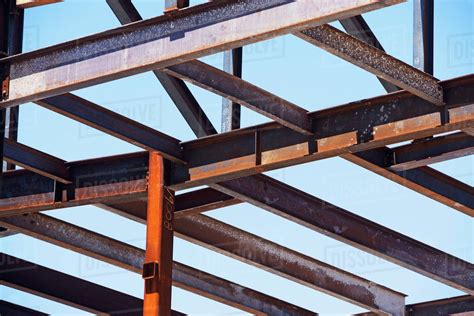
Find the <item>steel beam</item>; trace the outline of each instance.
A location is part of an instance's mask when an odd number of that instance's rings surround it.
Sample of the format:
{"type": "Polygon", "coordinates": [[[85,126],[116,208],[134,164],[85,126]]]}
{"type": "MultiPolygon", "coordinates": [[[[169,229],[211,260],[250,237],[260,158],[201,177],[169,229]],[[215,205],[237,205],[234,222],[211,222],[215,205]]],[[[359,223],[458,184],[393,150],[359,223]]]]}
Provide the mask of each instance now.
{"type": "MultiPolygon", "coordinates": [[[[339,21],[347,33],[364,42],[384,52],[385,51],[383,47],[362,16],[358,15],[345,19],[339,20],[339,21]]],[[[397,86],[379,77],[377,77],[387,92],[394,92],[400,90],[397,86]]]]}
{"type": "Polygon", "coordinates": [[[170,316],[171,312],[172,265],[173,251],[174,201],[174,192],[165,187],[165,180],[167,176],[169,164],[167,166],[163,157],[156,152],[150,152],[149,157],[148,184],[147,222],[146,237],[146,249],[145,262],[143,268],[143,276],[145,284],[144,305],[144,315],[170,316]]]}
{"type": "Polygon", "coordinates": [[[464,213],[469,216],[474,216],[474,188],[466,183],[460,181],[429,167],[421,167],[413,169],[401,171],[394,171],[389,169],[391,160],[389,159],[393,157],[393,152],[387,147],[379,148],[354,154],[342,155],[343,158],[384,177],[402,185],[464,213]]]}
{"type": "MultiPolygon", "coordinates": [[[[128,315],[142,315],[142,300],[90,282],[14,257],[3,253],[0,253],[0,284],[33,294],[95,314],[104,314],[113,315],[126,313],[128,315]]],[[[185,315],[175,311],[172,315],[185,315]]]]}
{"type": "Polygon", "coordinates": [[[407,316],[435,316],[459,314],[459,316],[467,316],[474,311],[474,297],[470,296],[460,296],[446,299],[442,299],[433,301],[415,304],[407,305],[407,316]],[[462,313],[468,313],[466,314],[460,314],[462,313]]]}
{"type": "MultiPolygon", "coordinates": [[[[49,216],[37,213],[24,216],[18,216],[0,219],[0,221],[14,230],[27,235],[108,263],[141,275],[146,251],[49,216]]],[[[303,316],[313,316],[318,314],[253,290],[174,261],[173,266],[173,285],[180,288],[256,315],[303,316]]],[[[132,211],[129,215],[135,220],[146,217],[146,203],[137,215],[132,211]]]]}
{"type": "Polygon", "coordinates": [[[65,184],[70,184],[71,182],[69,179],[67,166],[65,161],[17,142],[11,140],[5,137],[4,142],[4,160],[10,163],[15,164],[39,174],[65,184]]]}
{"type": "Polygon", "coordinates": [[[159,152],[165,157],[171,160],[181,162],[183,159],[178,140],[137,122],[72,94],[65,94],[41,100],[35,103],[50,110],[75,120],[111,135],[147,150],[154,150],[159,152]]]}
{"type": "Polygon", "coordinates": [[[393,84],[435,104],[440,105],[444,105],[442,87],[438,84],[438,80],[427,74],[389,55],[369,44],[368,44],[329,25],[322,25],[293,34],[298,37],[364,69],[393,84]]]}
{"type": "MultiPolygon", "coordinates": [[[[15,55],[22,52],[23,36],[24,14],[24,10],[15,5],[15,0],[7,1],[9,8],[8,42],[7,55],[15,55]]],[[[19,106],[8,108],[6,114],[6,125],[5,136],[11,140],[17,141],[18,137],[19,115],[19,106]]],[[[6,170],[11,170],[15,169],[15,165],[7,162],[6,170]]]]}
{"type": "Polygon", "coordinates": [[[64,1],[65,0],[16,0],[16,5],[21,8],[24,9],[30,8],[38,6],[46,5],[50,4],[57,3],[64,1]]]}
{"type": "Polygon", "coordinates": [[[413,65],[418,69],[432,75],[434,62],[433,63],[434,18],[434,0],[415,0],[413,3],[413,65]]]}
{"type": "MultiPolygon", "coordinates": [[[[326,264],[317,260],[296,252],[272,242],[246,232],[203,215],[195,215],[175,219],[175,235],[179,237],[209,249],[260,268],[314,289],[321,291],[357,305],[379,312],[393,313],[393,315],[399,315],[404,308],[404,295],[398,293],[326,264]]],[[[139,222],[146,223],[146,210],[142,208],[141,211],[133,210],[130,215],[139,222]]],[[[119,213],[126,212],[126,208],[120,207],[119,213]]],[[[110,210],[114,209],[108,205],[110,210]]]]}
{"type": "MultiPolygon", "coordinates": [[[[445,315],[467,316],[471,315],[474,310],[474,297],[467,295],[465,296],[461,296],[419,303],[407,305],[406,310],[406,315],[409,316],[447,316],[445,315]]],[[[376,316],[377,314],[371,312],[367,312],[354,315],[355,316],[376,316]]]]}
{"type": "MultiPolygon", "coordinates": [[[[474,75],[443,82],[447,95],[448,105],[443,109],[404,92],[400,92],[312,113],[313,119],[316,123],[316,137],[310,138],[274,123],[266,124],[188,142],[182,144],[188,163],[186,167],[176,166],[172,175],[173,187],[177,189],[196,186],[253,174],[264,171],[353,152],[357,152],[394,143],[459,129],[473,124],[474,106],[474,96],[469,92],[473,85],[474,75]]],[[[78,199],[63,202],[75,205],[82,203],[95,203],[102,198],[112,199],[119,198],[118,193],[123,194],[143,192],[143,180],[146,176],[148,159],[144,152],[113,157],[106,157],[78,163],[68,163],[78,199]],[[115,179],[121,179],[122,187],[119,182],[113,185],[121,191],[108,191],[106,184],[112,185],[115,179]],[[136,191],[129,193],[131,187],[136,191]],[[89,190],[84,191],[86,184],[89,190]],[[134,186],[130,180],[136,181],[134,186]]],[[[51,192],[55,191],[53,182],[23,171],[8,173],[8,182],[0,208],[4,215],[47,209],[52,207],[51,192]]],[[[463,207],[466,213],[470,212],[467,201],[472,200],[470,190],[457,185],[450,188],[450,199],[435,196],[444,193],[440,190],[431,190],[419,191],[453,207],[463,207]]],[[[145,143],[147,139],[136,137],[137,142],[145,143]]]]}
{"type": "MultiPolygon", "coordinates": [[[[221,126],[221,132],[227,132],[236,129],[240,129],[241,111],[240,104],[228,99],[227,97],[223,97],[222,109],[221,126]]],[[[223,61],[223,70],[236,77],[242,78],[243,58],[243,49],[244,48],[240,47],[224,52],[223,61]]]]}
{"type": "Polygon", "coordinates": [[[464,133],[456,133],[454,134],[421,140],[416,141],[410,144],[397,147],[392,149],[393,155],[393,161],[389,168],[394,171],[398,172],[412,169],[452,159],[454,159],[474,154],[474,137],[467,135],[464,133]]]}
{"type": "Polygon", "coordinates": [[[4,315],[7,316],[11,315],[20,316],[45,316],[49,314],[44,313],[28,308],[21,306],[2,300],[0,300],[0,315],[4,315]]]}
{"type": "Polygon", "coordinates": [[[382,314],[399,315],[404,315],[404,295],[339,269],[307,256],[301,254],[279,245],[203,215],[196,215],[176,220],[175,229],[177,236],[189,241],[265,270],[298,283],[354,304],[382,314]]]}
{"type": "MultiPolygon", "coordinates": [[[[418,192],[460,211],[465,213],[470,216],[474,216],[472,197],[472,188],[448,176],[429,168],[418,169],[407,173],[399,172],[388,172],[383,169],[394,162],[393,151],[388,148],[384,148],[370,153],[362,153],[356,156],[346,155],[345,158],[365,168],[418,192]]],[[[343,26],[349,34],[383,51],[382,47],[362,16],[358,16],[340,21],[343,26]]],[[[397,90],[382,80],[380,80],[387,92],[393,92],[397,90]]],[[[415,145],[405,147],[409,152],[411,147],[416,152],[417,145],[415,145]]],[[[427,164],[430,160],[421,160],[427,164]]],[[[434,152],[435,157],[441,152],[434,152]]],[[[447,159],[450,155],[444,155],[447,159]]],[[[414,161],[410,163],[417,164],[414,161]]]]}
{"type": "MultiPolygon", "coordinates": [[[[206,136],[210,134],[217,134],[216,130],[185,83],[179,79],[168,75],[158,70],[154,70],[153,72],[160,82],[180,112],[183,117],[196,135],[200,137],[206,136]]],[[[130,0],[107,0],[108,5],[112,10],[121,24],[126,24],[142,20],[142,18],[130,0]]]]}
{"type": "Polygon", "coordinates": [[[359,216],[264,175],[250,177],[223,182],[212,186],[221,191],[259,207],[340,241],[348,244],[367,252],[470,294],[474,294],[474,265],[455,257],[359,216]]]}
{"type": "Polygon", "coordinates": [[[196,60],[183,63],[162,69],[167,73],[177,77],[181,79],[189,81],[198,86],[216,93],[234,102],[247,107],[287,127],[307,135],[311,135],[311,122],[307,111],[281,98],[251,84],[233,75],[219,69],[196,60]]]}
{"type": "Polygon", "coordinates": [[[227,1],[214,1],[195,6],[189,9],[177,11],[173,16],[165,15],[68,42],[27,53],[2,59],[0,64],[9,74],[9,95],[0,102],[0,106],[5,107],[49,97],[96,84],[143,72],[161,68],[214,53],[242,46],[304,29],[309,27],[384,7],[404,1],[400,0],[385,1],[381,0],[342,0],[332,1],[324,6],[311,0],[292,1],[288,0],[229,0],[227,1]]]}
{"type": "Polygon", "coordinates": [[[185,168],[177,166],[174,173],[173,189],[182,189],[249,175],[292,165],[376,148],[403,141],[420,138],[471,127],[474,123],[474,97],[470,91],[474,84],[474,76],[470,75],[441,83],[444,89],[447,105],[438,106],[403,91],[310,113],[314,128],[315,137],[308,137],[282,127],[274,122],[227,133],[223,135],[217,135],[182,143],[184,154],[187,158],[187,164],[185,168]]]}

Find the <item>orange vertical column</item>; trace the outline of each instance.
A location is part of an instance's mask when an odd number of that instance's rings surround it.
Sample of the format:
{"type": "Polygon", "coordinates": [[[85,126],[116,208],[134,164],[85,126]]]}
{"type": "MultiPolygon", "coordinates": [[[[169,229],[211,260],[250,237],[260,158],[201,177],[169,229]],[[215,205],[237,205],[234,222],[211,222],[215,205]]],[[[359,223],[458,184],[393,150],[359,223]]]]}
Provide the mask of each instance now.
{"type": "Polygon", "coordinates": [[[173,248],[173,224],[174,202],[174,192],[165,187],[165,162],[162,156],[155,152],[150,152],[149,161],[148,188],[147,227],[147,234],[145,263],[143,269],[143,276],[145,283],[144,306],[144,315],[148,315],[171,316],[171,311],[172,262],[173,248]]]}

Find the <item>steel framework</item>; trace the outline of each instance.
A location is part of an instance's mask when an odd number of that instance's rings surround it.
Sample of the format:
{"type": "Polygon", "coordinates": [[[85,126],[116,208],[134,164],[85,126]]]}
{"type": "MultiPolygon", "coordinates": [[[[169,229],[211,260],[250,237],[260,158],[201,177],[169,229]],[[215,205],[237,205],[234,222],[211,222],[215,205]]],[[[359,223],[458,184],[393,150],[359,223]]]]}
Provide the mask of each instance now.
{"type": "MultiPolygon", "coordinates": [[[[399,3],[404,0],[219,0],[189,7],[189,1],[165,0],[164,15],[144,21],[130,0],[106,0],[122,27],[65,43],[22,54],[23,9],[59,1],[55,0],[20,1],[0,0],[0,64],[1,100],[0,153],[7,164],[0,174],[0,235],[21,233],[140,274],[144,277],[144,301],[2,253],[0,260],[0,284],[35,294],[94,313],[138,315],[183,315],[171,309],[171,285],[175,286],[256,315],[313,315],[317,313],[173,261],[173,235],[369,310],[363,315],[447,315],[474,311],[474,265],[262,174],[266,171],[338,156],[470,216],[474,216],[474,188],[428,166],[434,163],[474,154],[474,74],[441,82],[433,76],[433,0],[414,0],[414,67],[387,54],[361,14],[399,3]],[[287,34],[292,34],[377,76],[388,94],[314,112],[309,111],[242,79],[242,46],[287,34]],[[249,203],[320,233],[465,292],[465,296],[405,306],[405,295],[209,217],[200,213],[239,203],[249,203]],[[19,103],[31,102],[145,149],[136,153],[69,162],[17,142],[19,103]],[[77,89],[136,74],[152,70],[198,139],[183,142],[70,93],[77,89]],[[147,226],[146,251],[46,215],[41,211],[92,204],[147,226]],[[222,132],[218,133],[187,86],[185,81],[222,96],[222,132]],[[240,109],[242,105],[275,121],[240,129],[240,109]],[[224,51],[224,69],[220,70],[195,59],[224,51]],[[175,195],[175,191],[202,186],[209,187],[175,195]],[[326,24],[338,20],[346,33],[326,24]],[[403,141],[408,144],[390,146],[403,141]]],[[[39,312],[0,300],[0,315],[44,315],[39,312]]]]}

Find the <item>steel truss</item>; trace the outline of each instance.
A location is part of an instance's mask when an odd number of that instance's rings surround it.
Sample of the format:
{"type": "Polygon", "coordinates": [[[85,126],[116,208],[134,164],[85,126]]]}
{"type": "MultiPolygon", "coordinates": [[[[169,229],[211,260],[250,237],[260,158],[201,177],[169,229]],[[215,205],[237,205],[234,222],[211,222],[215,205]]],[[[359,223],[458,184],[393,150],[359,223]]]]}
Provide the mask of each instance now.
{"type": "MultiPolygon", "coordinates": [[[[313,315],[317,313],[173,261],[173,234],[191,242],[359,306],[369,311],[362,315],[444,315],[474,311],[474,265],[262,174],[266,171],[338,156],[468,215],[474,216],[474,188],[431,168],[429,164],[474,154],[474,74],[441,82],[433,76],[433,0],[414,0],[414,67],[386,53],[361,14],[399,3],[404,0],[338,0],[321,3],[311,0],[222,0],[189,7],[189,1],[169,0],[165,2],[164,15],[144,21],[130,0],[106,0],[122,27],[21,55],[23,8],[59,1],[53,0],[24,1],[1,0],[0,67],[2,121],[0,137],[0,153],[8,164],[0,177],[0,235],[21,233],[140,274],[145,279],[144,301],[5,254],[0,257],[0,284],[35,294],[94,313],[138,315],[183,315],[171,309],[171,285],[257,315],[313,315]],[[377,76],[389,94],[314,112],[309,111],[260,88],[242,78],[242,46],[286,34],[292,34],[377,76]],[[462,291],[469,295],[405,306],[405,295],[201,214],[207,211],[239,203],[249,203],[318,232],[462,291]],[[143,152],[68,162],[17,142],[18,105],[29,101],[142,148],[143,152]],[[69,93],[73,90],[152,70],[198,139],[183,142],[69,93]],[[91,204],[148,226],[146,251],[40,213],[44,210],[91,204]],[[218,133],[186,85],[185,81],[223,96],[222,133],[218,133]],[[275,122],[240,129],[240,109],[241,105],[270,118],[275,122]],[[224,52],[224,71],[195,59],[215,52],[224,52]],[[209,187],[180,194],[174,192],[202,185],[209,187]],[[346,33],[326,24],[338,20],[346,33]],[[401,146],[389,146],[403,141],[411,141],[401,146]]],[[[20,315],[44,315],[39,312],[0,300],[0,313],[20,315]]]]}

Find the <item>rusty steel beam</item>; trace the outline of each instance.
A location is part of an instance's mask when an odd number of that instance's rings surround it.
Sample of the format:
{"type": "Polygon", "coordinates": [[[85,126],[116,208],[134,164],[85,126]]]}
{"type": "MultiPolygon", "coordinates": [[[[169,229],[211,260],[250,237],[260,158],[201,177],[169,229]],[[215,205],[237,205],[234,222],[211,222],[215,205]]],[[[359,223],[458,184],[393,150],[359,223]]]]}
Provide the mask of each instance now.
{"type": "MultiPolygon", "coordinates": [[[[51,300],[77,308],[91,313],[113,315],[121,314],[134,315],[142,315],[142,300],[126,294],[90,282],[41,266],[0,252],[0,284],[33,294],[51,300]]],[[[184,314],[177,312],[173,312],[173,315],[179,316],[184,314]]]]}
{"type": "Polygon", "coordinates": [[[418,69],[432,75],[434,66],[433,54],[434,48],[434,0],[415,0],[413,3],[413,65],[418,69]]]}
{"type": "Polygon", "coordinates": [[[49,314],[44,313],[28,308],[14,304],[13,303],[2,300],[0,300],[0,315],[4,315],[7,316],[11,315],[20,316],[46,316],[49,314]]]}
{"type": "Polygon", "coordinates": [[[174,161],[181,162],[183,159],[178,140],[119,114],[99,106],[75,95],[71,94],[65,94],[37,101],[37,104],[50,110],[92,127],[113,136],[145,149],[158,151],[165,157],[174,161]]]}
{"type": "MultiPolygon", "coordinates": [[[[444,82],[448,104],[444,109],[413,96],[406,92],[400,92],[312,113],[317,137],[309,138],[275,123],[266,124],[188,142],[182,143],[188,164],[184,166],[176,165],[172,175],[173,189],[179,189],[217,182],[301,163],[369,149],[411,139],[419,138],[454,130],[474,124],[474,96],[469,92],[474,82],[474,76],[467,76],[444,82]]],[[[76,163],[67,163],[78,198],[62,201],[78,205],[82,203],[95,203],[101,199],[118,198],[120,194],[126,195],[132,188],[142,192],[147,170],[147,157],[144,152],[113,157],[108,157],[76,163]],[[106,183],[121,190],[106,190],[106,183]],[[114,184],[113,179],[122,179],[114,184]],[[131,178],[138,186],[132,185],[131,178]],[[88,190],[84,191],[87,184],[88,190]]],[[[0,211],[5,215],[51,208],[52,201],[51,194],[54,190],[54,182],[23,172],[9,172],[5,179],[9,184],[3,191],[5,199],[1,200],[0,211]]],[[[471,194],[461,186],[453,186],[449,191],[453,193],[444,203],[455,206],[469,208],[463,201],[469,201],[471,194]]],[[[427,190],[426,194],[430,196],[443,195],[440,190],[427,190]]],[[[137,142],[145,142],[148,140],[136,137],[137,142]]],[[[442,202],[446,198],[436,198],[442,202]]]]}
{"type": "Polygon", "coordinates": [[[179,237],[207,248],[288,279],[298,283],[354,304],[382,314],[399,315],[404,315],[404,295],[334,267],[312,258],[296,252],[282,246],[203,215],[192,215],[175,221],[175,232],[179,237]]]}
{"type": "Polygon", "coordinates": [[[5,137],[4,142],[4,160],[8,162],[22,167],[44,176],[65,184],[70,184],[71,182],[69,179],[67,166],[65,161],[17,142],[11,140],[5,137]]]}
{"type": "MultiPolygon", "coordinates": [[[[474,297],[469,295],[461,296],[425,302],[407,305],[406,308],[406,315],[409,316],[447,316],[445,315],[467,316],[471,315],[474,310],[474,297]]],[[[370,312],[356,314],[353,316],[376,316],[377,314],[370,312]]]]}
{"type": "Polygon", "coordinates": [[[161,155],[156,152],[150,152],[149,156],[148,185],[147,189],[148,197],[147,210],[146,249],[145,262],[143,266],[143,275],[145,287],[144,302],[144,315],[170,316],[171,312],[172,267],[173,251],[174,201],[174,192],[165,187],[165,180],[168,175],[169,166],[161,155]]]}
{"type": "Polygon", "coordinates": [[[399,171],[390,170],[390,162],[393,157],[393,151],[387,147],[383,147],[354,154],[342,155],[343,158],[373,172],[444,204],[451,207],[472,217],[474,216],[474,188],[467,184],[429,167],[419,167],[414,169],[399,171]]]}
{"type": "Polygon", "coordinates": [[[403,141],[425,137],[469,127],[474,124],[474,96],[469,91],[474,84],[474,76],[471,75],[440,83],[444,87],[447,105],[440,107],[403,91],[311,113],[315,136],[310,137],[294,132],[275,123],[270,123],[182,143],[184,154],[187,158],[186,167],[176,166],[172,184],[173,189],[183,189],[249,175],[306,162],[367,150],[403,141]]]}
{"type": "Polygon", "coordinates": [[[16,0],[16,5],[21,8],[24,9],[45,5],[57,3],[65,1],[63,0],[16,0]]]}
{"type": "MultiPolygon", "coordinates": [[[[177,78],[171,76],[158,70],[153,70],[153,72],[164,88],[174,103],[181,114],[193,131],[199,138],[210,134],[214,134],[218,133],[205,113],[184,82],[177,78]]],[[[107,0],[107,3],[121,24],[126,24],[142,20],[142,18],[137,10],[131,1],[132,0],[107,0]]]]}
{"type": "Polygon", "coordinates": [[[196,60],[183,63],[162,69],[167,73],[177,77],[181,79],[189,81],[198,86],[216,93],[234,102],[247,107],[287,127],[307,135],[311,135],[311,122],[307,111],[294,104],[249,83],[235,76],[224,71],[196,60]]]}
{"type": "MultiPolygon", "coordinates": [[[[380,313],[393,313],[393,315],[402,315],[401,311],[404,309],[404,295],[396,292],[334,267],[264,239],[203,215],[193,215],[175,219],[175,235],[191,242],[252,265],[293,281],[352,303],[380,313]]],[[[146,224],[146,208],[130,212],[129,217],[146,224]]],[[[120,207],[119,214],[128,210],[124,207],[120,207]]],[[[110,211],[114,208],[108,205],[110,211]]]]}
{"type": "Polygon", "coordinates": [[[459,316],[464,315],[466,316],[471,315],[467,312],[474,312],[474,297],[470,296],[458,296],[460,297],[455,297],[427,302],[420,303],[407,305],[406,311],[407,316],[434,316],[451,315],[455,315],[459,314],[459,316]],[[466,314],[460,314],[462,313],[468,313],[466,314]]]}
{"type": "MultiPolygon", "coordinates": [[[[388,172],[384,169],[395,160],[393,156],[393,151],[388,148],[384,148],[365,153],[363,151],[358,155],[344,155],[346,159],[353,162],[367,169],[438,201],[446,205],[462,212],[470,216],[474,215],[472,197],[472,188],[446,175],[429,168],[420,168],[416,170],[408,172],[388,172]]],[[[358,16],[340,21],[343,26],[349,34],[383,51],[382,47],[362,16],[358,16]]],[[[395,92],[398,88],[382,80],[381,82],[387,92],[395,92]]],[[[430,160],[421,160],[427,164],[430,160]]],[[[413,148],[416,153],[416,143],[413,148]]],[[[405,149],[409,150],[410,146],[406,146],[405,149]]],[[[434,152],[435,156],[441,152],[434,152]]],[[[444,155],[447,159],[450,155],[444,155]]],[[[429,57],[425,62],[429,62],[429,57]]],[[[428,56],[431,53],[427,51],[428,56]]]]}
{"type": "MultiPolygon", "coordinates": [[[[382,51],[385,51],[383,47],[374,34],[365,20],[361,15],[357,15],[346,19],[339,20],[339,21],[347,33],[364,42],[382,51]]],[[[387,92],[394,92],[400,90],[400,88],[393,84],[379,77],[377,77],[387,92]]]]}
{"type": "MultiPolygon", "coordinates": [[[[0,221],[12,229],[24,234],[108,263],[141,275],[146,251],[71,224],[46,215],[37,213],[23,216],[17,216],[0,219],[0,221]]],[[[256,315],[305,316],[318,315],[313,312],[223,279],[174,261],[173,266],[173,285],[180,288],[256,315]]],[[[129,214],[133,219],[146,218],[146,204],[140,207],[141,212],[136,215],[133,211],[129,214]]]]}
{"type": "Polygon", "coordinates": [[[7,107],[56,95],[112,80],[168,66],[214,53],[249,44],[305,29],[309,27],[348,17],[402,2],[404,0],[360,0],[356,2],[352,0],[337,0],[329,2],[324,6],[311,0],[292,1],[288,0],[227,0],[209,2],[184,10],[179,10],[171,16],[165,15],[121,27],[79,39],[31,52],[1,59],[0,66],[8,73],[9,83],[9,90],[0,103],[0,107],[7,107]]]}
{"type": "Polygon", "coordinates": [[[389,55],[369,44],[368,44],[329,25],[322,25],[293,34],[298,37],[364,69],[393,84],[435,104],[440,105],[444,104],[442,87],[438,84],[438,80],[430,75],[423,72],[389,55]]]}
{"type": "Polygon", "coordinates": [[[317,198],[276,180],[263,175],[259,175],[242,179],[232,180],[212,185],[216,188],[243,201],[247,202],[340,241],[433,279],[472,295],[474,294],[474,265],[385,227],[317,198]]]}
{"type": "Polygon", "coordinates": [[[389,169],[398,172],[412,169],[452,159],[454,159],[474,154],[474,137],[467,135],[464,133],[456,133],[454,134],[421,140],[416,141],[410,144],[397,147],[392,149],[393,152],[392,161],[389,169]]]}
{"type": "MultiPolygon", "coordinates": [[[[241,114],[241,109],[240,104],[228,99],[227,97],[223,97],[222,103],[221,126],[221,132],[225,132],[240,128],[241,114]]],[[[223,61],[223,70],[239,78],[242,78],[243,58],[243,48],[239,47],[224,52],[223,61]]]]}

